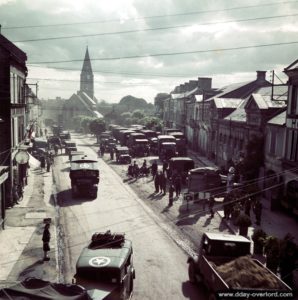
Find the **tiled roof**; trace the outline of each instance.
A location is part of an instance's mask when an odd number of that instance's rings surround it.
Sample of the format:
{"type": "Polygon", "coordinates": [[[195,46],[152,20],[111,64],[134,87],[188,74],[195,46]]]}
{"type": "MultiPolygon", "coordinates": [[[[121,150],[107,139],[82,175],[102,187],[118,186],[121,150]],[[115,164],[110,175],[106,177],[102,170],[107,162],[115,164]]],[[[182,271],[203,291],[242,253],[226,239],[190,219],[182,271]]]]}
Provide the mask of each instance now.
{"type": "Polygon", "coordinates": [[[224,98],[214,97],[214,102],[216,107],[219,108],[237,108],[242,99],[238,98],[224,98]]]}
{"type": "Polygon", "coordinates": [[[196,87],[190,91],[181,93],[171,94],[173,100],[174,99],[182,99],[191,95],[192,95],[197,92],[198,88],[199,87],[196,87]]]}
{"type": "Polygon", "coordinates": [[[287,114],[286,110],[284,111],[271,119],[267,122],[270,125],[278,125],[282,126],[286,124],[286,112],[287,114]]]}
{"type": "Polygon", "coordinates": [[[252,94],[251,98],[252,97],[253,97],[255,101],[259,108],[260,109],[277,108],[281,108],[286,106],[286,103],[283,101],[279,101],[271,100],[271,96],[263,96],[259,94],[252,94]]]}
{"type": "Polygon", "coordinates": [[[247,99],[245,100],[241,100],[241,101],[236,109],[230,114],[226,117],[223,119],[227,120],[241,122],[246,122],[247,120],[246,113],[244,108],[247,101],[247,99]]]}
{"type": "MultiPolygon", "coordinates": [[[[283,86],[275,85],[273,88],[273,98],[276,100],[280,100],[287,101],[288,87],[287,85],[283,86]]],[[[256,93],[265,96],[271,96],[272,94],[272,87],[262,87],[256,91],[256,93]]]]}

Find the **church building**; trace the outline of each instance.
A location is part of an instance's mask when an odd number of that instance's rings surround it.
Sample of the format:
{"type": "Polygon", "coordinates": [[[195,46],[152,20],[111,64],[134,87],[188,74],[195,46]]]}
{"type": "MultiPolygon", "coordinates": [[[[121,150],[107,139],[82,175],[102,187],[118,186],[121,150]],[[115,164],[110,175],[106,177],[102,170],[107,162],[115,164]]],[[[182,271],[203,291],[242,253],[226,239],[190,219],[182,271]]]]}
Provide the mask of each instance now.
{"type": "Polygon", "coordinates": [[[94,95],[94,77],[93,73],[90,59],[89,54],[88,47],[87,47],[83,64],[80,77],[80,90],[73,94],[69,99],[65,101],[63,108],[63,112],[64,128],[71,128],[75,129],[72,121],[74,117],[82,115],[87,116],[98,118],[103,118],[102,114],[98,112],[96,107],[97,101],[96,97],[94,95]]]}

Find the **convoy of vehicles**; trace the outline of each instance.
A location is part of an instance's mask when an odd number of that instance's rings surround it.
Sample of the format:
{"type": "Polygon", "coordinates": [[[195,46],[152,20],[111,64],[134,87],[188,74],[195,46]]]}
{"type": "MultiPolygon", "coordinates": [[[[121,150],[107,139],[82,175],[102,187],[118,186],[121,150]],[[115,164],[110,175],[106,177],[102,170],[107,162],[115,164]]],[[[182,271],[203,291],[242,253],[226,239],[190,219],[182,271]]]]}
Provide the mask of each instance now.
{"type": "Polygon", "coordinates": [[[251,242],[248,238],[238,235],[206,232],[203,234],[197,255],[188,258],[188,265],[189,280],[193,283],[202,283],[209,289],[209,299],[216,299],[217,292],[251,290],[249,291],[262,292],[291,291],[290,287],[287,285],[260,262],[250,256],[251,242]],[[246,270],[239,269],[240,261],[246,270]],[[225,267],[227,263],[230,263],[225,267]]]}
{"type": "Polygon", "coordinates": [[[69,175],[71,182],[72,196],[75,198],[79,196],[88,196],[92,198],[96,198],[98,189],[99,177],[99,168],[98,161],[87,157],[86,155],[80,156],[73,156],[70,165],[70,171],[69,175]]]}
{"type": "Polygon", "coordinates": [[[125,234],[121,233],[112,233],[108,231],[106,232],[93,234],[91,241],[87,247],[83,248],[76,265],[76,273],[74,277],[75,283],[85,288],[88,292],[92,299],[103,299],[107,300],[116,299],[131,299],[134,285],[135,271],[133,264],[133,253],[132,242],[125,237],[125,234]]]}

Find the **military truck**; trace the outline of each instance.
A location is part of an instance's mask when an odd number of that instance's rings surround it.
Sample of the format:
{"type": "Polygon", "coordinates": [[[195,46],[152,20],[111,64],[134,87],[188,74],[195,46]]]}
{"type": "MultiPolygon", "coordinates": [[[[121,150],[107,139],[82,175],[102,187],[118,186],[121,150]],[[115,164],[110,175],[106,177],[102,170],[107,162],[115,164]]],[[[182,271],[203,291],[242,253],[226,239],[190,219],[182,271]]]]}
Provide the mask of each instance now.
{"type": "Polygon", "coordinates": [[[83,249],[76,264],[76,273],[74,277],[74,282],[87,290],[92,299],[103,299],[107,300],[116,299],[131,299],[134,284],[135,274],[135,270],[133,264],[133,253],[132,242],[126,238],[124,233],[112,233],[108,231],[106,232],[94,233],[88,246],[83,249]]]}
{"type": "Polygon", "coordinates": [[[71,181],[72,196],[75,198],[79,196],[79,195],[84,196],[88,196],[92,198],[96,198],[98,189],[99,177],[99,168],[98,161],[92,159],[85,155],[73,156],[70,165],[70,172],[69,174],[71,181]]]}
{"type": "MultiPolygon", "coordinates": [[[[209,289],[209,300],[216,300],[219,293],[230,292],[236,293],[245,291],[264,292],[276,292],[280,291],[287,292],[291,292],[291,288],[287,285],[259,261],[250,255],[251,241],[247,238],[239,235],[205,232],[202,237],[198,253],[194,256],[190,256],[187,261],[188,267],[189,280],[193,283],[202,283],[209,289]]],[[[220,299],[226,299],[221,295],[220,299]]]]}

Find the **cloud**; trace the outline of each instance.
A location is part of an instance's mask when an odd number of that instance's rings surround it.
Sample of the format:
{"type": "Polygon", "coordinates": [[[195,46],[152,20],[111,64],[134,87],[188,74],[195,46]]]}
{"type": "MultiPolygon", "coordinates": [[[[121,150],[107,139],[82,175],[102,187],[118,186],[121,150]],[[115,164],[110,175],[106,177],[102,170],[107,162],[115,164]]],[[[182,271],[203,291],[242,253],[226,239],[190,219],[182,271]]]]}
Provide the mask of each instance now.
{"type": "Polygon", "coordinates": [[[43,98],[68,97],[79,89],[79,76],[87,44],[91,58],[115,57],[201,50],[219,50],[202,53],[101,61],[92,60],[92,67],[95,73],[95,94],[97,98],[113,102],[128,94],[136,95],[152,102],[158,92],[169,92],[177,85],[200,76],[213,77],[214,85],[226,85],[233,82],[255,79],[255,70],[283,69],[297,58],[298,44],[227,51],[223,51],[219,49],[295,41],[297,35],[298,17],[291,17],[268,20],[257,20],[249,22],[237,22],[237,20],[287,14],[293,14],[298,11],[296,3],[254,7],[243,9],[229,9],[234,7],[261,5],[260,2],[245,4],[241,0],[225,1],[190,0],[186,1],[176,0],[153,1],[137,0],[119,0],[99,1],[93,0],[65,1],[51,0],[36,1],[30,0],[6,1],[0,0],[0,17],[3,28],[2,33],[12,41],[72,35],[81,35],[130,30],[141,30],[135,33],[32,42],[16,43],[19,47],[27,53],[28,62],[70,60],[82,60],[69,63],[43,64],[43,69],[29,66],[29,78],[39,78],[39,93],[43,98]],[[145,29],[180,25],[191,25],[185,27],[154,31],[141,31],[145,29]],[[73,24],[48,27],[26,28],[23,25],[69,24],[73,24]],[[203,25],[207,23],[223,21],[223,24],[203,25]],[[4,29],[9,26],[19,26],[24,28],[12,29],[4,29]],[[53,70],[54,67],[63,68],[71,70],[53,70]],[[199,11],[205,11],[204,13],[190,14],[199,11]],[[63,81],[66,77],[74,81],[63,81]],[[158,15],[163,17],[153,18],[158,15]]]}

